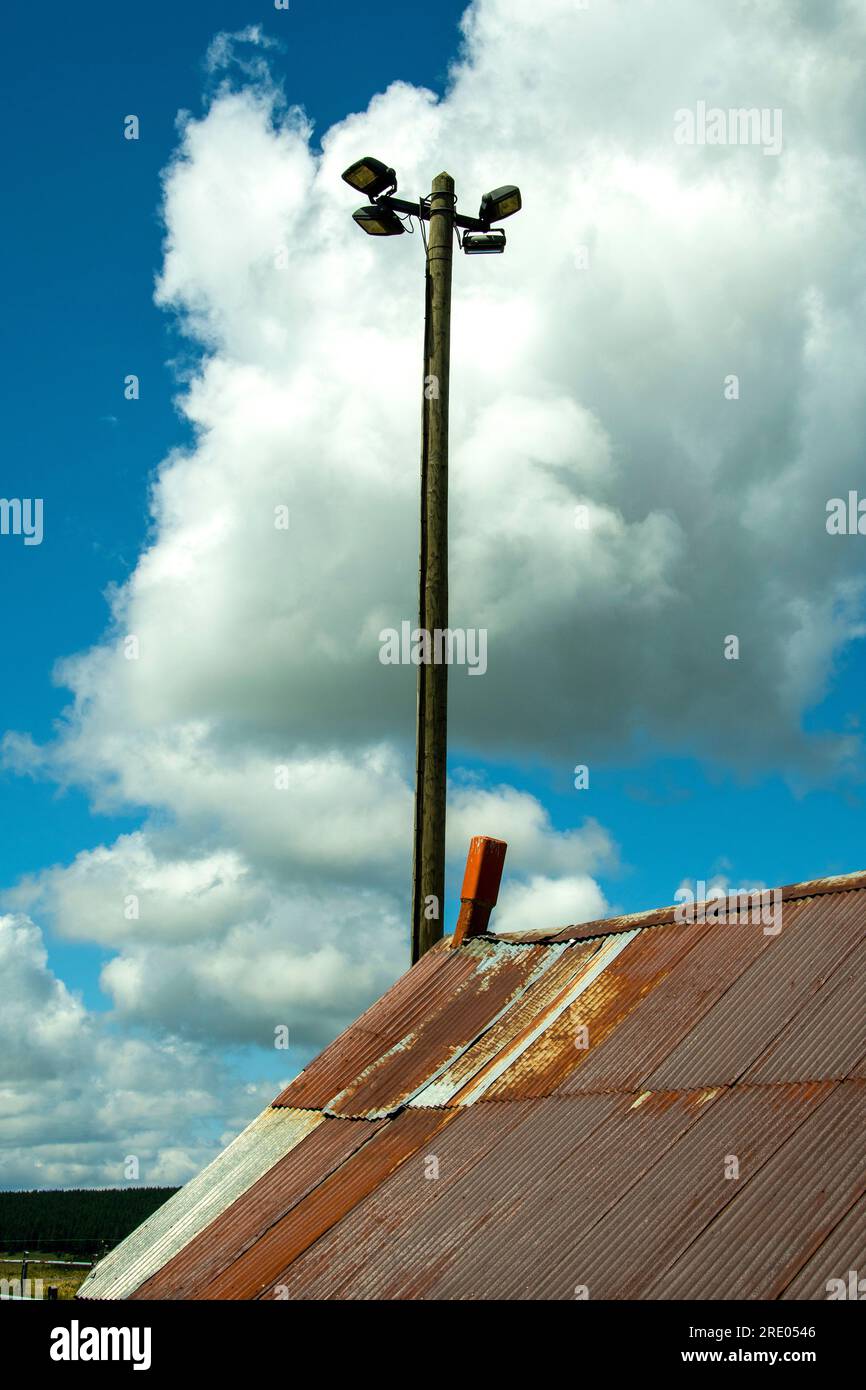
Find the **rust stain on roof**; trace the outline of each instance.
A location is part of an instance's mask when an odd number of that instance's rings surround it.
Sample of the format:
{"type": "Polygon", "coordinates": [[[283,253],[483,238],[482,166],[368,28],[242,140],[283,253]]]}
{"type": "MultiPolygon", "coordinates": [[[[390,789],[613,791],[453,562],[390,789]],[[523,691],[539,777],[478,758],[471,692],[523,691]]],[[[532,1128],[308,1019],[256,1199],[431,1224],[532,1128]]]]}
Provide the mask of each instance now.
{"type": "MultiPolygon", "coordinates": [[[[446,1103],[468,1105],[483,1097],[500,1098],[500,1080],[516,1073],[527,1053],[542,1048],[559,1021],[606,971],[611,962],[628,946],[632,935],[624,933],[593,945],[589,954],[573,947],[548,968],[544,975],[514,1008],[467,1053],[444,1079],[419,1093],[415,1104],[446,1103]]],[[[553,1086],[548,1083],[545,1091],[526,1090],[514,1094],[546,1094],[553,1086]]]]}
{"type": "MultiPolygon", "coordinates": [[[[822,896],[804,901],[789,914],[780,936],[764,938],[769,943],[751,961],[746,958],[737,978],[710,1010],[706,1010],[666,1059],[646,1077],[645,1084],[655,1088],[682,1087],[731,1083],[745,1072],[812,999],[825,980],[840,965],[866,934],[866,894],[844,895],[837,901],[822,896]]],[[[723,933],[744,928],[722,927],[723,933]]],[[[750,925],[746,930],[761,930],[750,925]]]]}
{"type": "MultiPolygon", "coordinates": [[[[861,1140],[866,1129],[866,1083],[848,1080],[836,1086],[829,1082],[813,1093],[788,1114],[785,1103],[755,1111],[756,1122],[772,1123],[777,1145],[748,1181],[737,1184],[716,1221],[706,1227],[682,1257],[648,1287],[647,1297],[682,1298],[698,1283],[705,1298],[779,1298],[855,1204],[862,1202],[866,1186],[861,1140]]],[[[795,1098],[798,1088],[774,1088],[795,1098]]]]}
{"type": "Polygon", "coordinates": [[[290,1151],[131,1296],[136,1299],[182,1299],[194,1296],[197,1288],[210,1283],[225,1272],[274,1225],[297,1207],[312,1190],[374,1137],[383,1121],[356,1123],[327,1118],[310,1135],[311,1142],[290,1151]]]}
{"type": "MultiPolygon", "coordinates": [[[[563,1092],[599,1090],[673,1089],[674,1085],[663,1080],[663,1063],[681,1045],[686,1049],[695,1030],[753,961],[771,949],[775,939],[763,934],[760,924],[734,922],[720,927],[697,923],[641,932],[630,950],[641,944],[647,952],[646,969],[658,971],[651,988],[622,1013],[587,1052],[584,1059],[563,1084],[563,1092]]],[[[699,1088],[715,1084],[718,1078],[697,1067],[687,1083],[684,1077],[679,1089],[699,1088]]],[[[622,969],[629,967],[628,951],[619,963],[622,969]]],[[[750,1017],[760,1009],[760,1001],[753,1000],[750,1017]]],[[[790,911],[789,922],[800,908],[799,903],[790,911]]]]}
{"type": "Polygon", "coordinates": [[[418,1024],[416,1030],[393,1045],[327,1103],[329,1113],[375,1118],[403,1106],[469,1048],[532,983],[559,954],[562,948],[525,946],[497,947],[473,939],[463,950],[476,956],[476,969],[447,998],[441,1008],[418,1024]]]}
{"type": "MultiPolygon", "coordinates": [[[[606,968],[499,1079],[488,1091],[489,1099],[512,1099],[520,1095],[549,1095],[573,1075],[583,1076],[582,1070],[643,1000],[669,976],[683,956],[709,930],[705,924],[673,927],[664,932],[641,931],[632,937],[624,950],[611,959],[606,968]]],[[[585,1089],[615,1089],[614,1084],[598,1084],[597,1074],[585,1089]]],[[[640,1056],[645,1057],[645,1038],[640,1041],[640,1056]]]]}
{"type": "Polygon", "coordinates": [[[448,1111],[416,1111],[404,1113],[376,1133],[294,1208],[275,1223],[222,1271],[206,1282],[201,1282],[189,1297],[196,1299],[249,1299],[259,1297],[296,1258],[380,1185],[405,1162],[417,1154],[453,1117],[448,1111]]]}
{"type": "Polygon", "coordinates": [[[592,1298],[824,1298],[827,1280],[866,1260],[866,1191],[861,1139],[866,1123],[866,874],[789,885],[778,935],[753,922],[675,921],[673,907],[569,928],[439,944],[323,1052],[222,1155],[105,1259],[85,1282],[84,1296],[201,1299],[309,1298],[564,1299],[585,1283],[592,1298]]]}
{"type": "MultiPolygon", "coordinates": [[[[433,1262],[442,1257],[434,1237],[437,1227],[450,1234],[461,1221],[460,1213],[467,1212],[469,1223],[484,1215],[481,1203],[473,1203],[472,1192],[486,1190],[487,1213],[493,1214],[509,1149],[508,1136],[530,1120],[531,1101],[507,1106],[480,1105],[449,1112],[451,1123],[434,1135],[424,1151],[424,1164],[405,1163],[278,1276],[261,1297],[274,1298],[279,1284],[288,1297],[320,1299],[366,1296],[390,1278],[419,1286],[433,1274],[433,1262]],[[429,1176],[428,1157],[438,1160],[438,1177],[429,1176]],[[417,1246],[426,1245],[422,1259],[416,1257],[417,1246]]],[[[610,1110],[610,1101],[606,1097],[596,1104],[597,1120],[610,1110]]]]}

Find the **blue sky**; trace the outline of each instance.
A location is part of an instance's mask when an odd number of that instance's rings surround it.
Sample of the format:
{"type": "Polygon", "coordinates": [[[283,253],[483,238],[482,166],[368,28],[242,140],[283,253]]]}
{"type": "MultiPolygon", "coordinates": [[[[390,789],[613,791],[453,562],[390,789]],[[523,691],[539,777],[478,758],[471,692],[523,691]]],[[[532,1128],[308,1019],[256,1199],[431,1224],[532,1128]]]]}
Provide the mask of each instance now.
{"type": "MultiPolygon", "coordinates": [[[[7,277],[2,369],[6,390],[3,496],[51,499],[46,542],[41,549],[5,546],[0,550],[7,659],[14,653],[3,692],[3,725],[46,738],[68,697],[51,683],[54,661],[94,641],[106,624],[105,587],[129,576],[146,533],[148,478],[155,465],[190,433],[172,405],[176,387],[170,364],[184,349],[169,318],[153,307],[153,285],[161,254],[160,175],[175,147],[178,110],[202,110],[205,52],[215,33],[240,29],[252,20],[248,4],[118,6],[96,1],[83,14],[59,3],[34,11],[18,8],[8,18],[3,94],[8,141],[4,158],[15,207],[3,230],[7,277]],[[141,398],[134,405],[123,398],[123,377],[134,370],[142,380],[141,398]],[[124,114],[139,114],[143,133],[137,144],[122,139],[124,114]]],[[[441,90],[452,58],[462,3],[441,0],[435,10],[378,0],[360,7],[346,0],[319,6],[311,0],[294,0],[290,14],[263,6],[252,18],[285,45],[278,62],[292,100],[303,106],[320,131],[367,101],[396,77],[441,90]]],[[[86,803],[73,794],[57,802],[50,788],[4,783],[10,814],[0,852],[4,882],[67,856],[111,833],[112,826],[91,820],[86,803]]]]}
{"type": "MultiPolygon", "coordinates": [[[[131,9],[97,1],[83,13],[57,3],[39,11],[17,8],[9,17],[2,100],[6,107],[8,184],[15,189],[14,216],[4,222],[5,260],[15,271],[7,278],[2,367],[6,391],[3,496],[50,499],[43,547],[0,546],[7,676],[3,683],[2,726],[46,739],[69,697],[51,680],[55,662],[96,640],[107,620],[104,590],[128,578],[146,534],[148,480],[156,464],[190,432],[172,404],[177,387],[171,364],[185,349],[168,317],[153,306],[153,285],[161,254],[160,174],[177,144],[176,112],[202,110],[205,52],[217,31],[235,31],[254,21],[284,45],[278,62],[292,100],[304,107],[320,133],[398,77],[441,91],[455,48],[462,2],[441,0],[435,9],[379,0],[363,5],[293,0],[290,15],[264,6],[253,16],[245,3],[180,6],[160,2],[131,9]],[[122,139],[122,120],[131,111],[139,115],[143,134],[137,144],[122,139]],[[136,372],[143,382],[138,403],[124,401],[125,373],[136,372]]],[[[8,887],[18,876],[70,858],[138,822],[134,816],[94,816],[83,793],[8,775],[3,778],[4,833],[0,847],[0,881],[8,887]]],[[[52,954],[70,982],[95,1001],[94,952],[55,945],[52,954]]]]}
{"type": "MultiPolygon", "coordinates": [[[[138,559],[146,543],[165,553],[167,527],[148,511],[157,468],[176,449],[178,495],[190,516],[191,466],[202,441],[189,414],[177,407],[191,377],[203,383],[198,420],[223,430],[219,390],[232,401],[232,372],[266,370],[265,333],[276,332],[245,283],[246,265],[209,264],[225,222],[218,207],[189,232],[200,206],[196,173],[211,157],[239,164],[234,120],[255,159],[288,158],[291,140],[318,178],[319,138],[356,112],[336,144],[389,139],[427,163],[463,149],[463,168],[472,164],[476,122],[493,184],[511,173],[529,193],[523,217],[509,225],[509,261],[501,272],[485,260],[459,263],[454,469],[473,470],[486,433],[514,410],[506,465],[526,513],[549,517],[545,487],[570,471],[573,496],[589,496],[607,508],[612,548],[584,571],[572,594],[552,581],[540,600],[537,639],[525,638],[474,712],[458,689],[451,762],[460,785],[508,789],[546,819],[513,873],[568,881],[567,846],[578,852],[587,819],[603,828],[610,850],[587,850],[579,870],[603,895],[606,911],[632,911],[670,901],[683,878],[773,885],[863,868],[863,766],[858,746],[866,665],[857,614],[860,536],[829,542],[823,528],[822,501],[864,480],[857,406],[841,401],[841,373],[857,374],[842,269],[815,269],[830,331],[840,356],[814,367],[793,306],[806,288],[794,279],[768,300],[758,280],[751,289],[737,267],[780,263],[794,276],[798,253],[784,240],[797,212],[780,198],[775,245],[719,253],[719,300],[698,261],[679,270],[676,238],[694,215],[691,169],[676,190],[683,197],[679,229],[663,223],[667,194],[655,201],[646,189],[668,177],[646,138],[641,102],[664,117],[704,89],[759,101],[761,28],[714,73],[714,24],[704,40],[683,23],[684,69],[698,75],[691,88],[675,66],[613,106],[615,94],[627,90],[640,35],[619,39],[611,28],[579,32],[568,65],[557,56],[557,24],[568,24],[555,0],[545,0],[533,17],[506,0],[483,0],[472,64],[502,73],[501,109],[448,87],[448,66],[459,56],[459,0],[438,0],[436,6],[292,0],[289,13],[239,4],[16,8],[7,22],[4,88],[8,184],[15,214],[4,221],[7,309],[3,325],[4,429],[2,496],[45,498],[45,536],[41,546],[25,547],[14,537],[0,537],[5,673],[0,725],[51,749],[38,776],[13,768],[1,773],[5,835],[0,843],[0,883],[11,909],[27,909],[44,937],[50,971],[108,1027],[155,1043],[184,1032],[171,999],[148,994],[148,969],[165,973],[147,942],[122,943],[98,926],[89,933],[84,909],[67,891],[75,856],[105,846],[126,873],[124,838],[141,830],[150,869],[182,865],[195,877],[210,855],[227,855],[212,874],[222,887],[235,875],[244,913],[260,910],[272,927],[282,912],[333,914],[335,888],[358,872],[353,848],[344,863],[319,866],[314,852],[276,869],[267,837],[174,785],[168,762],[144,768],[147,732],[207,725],[207,751],[228,749],[239,767],[251,749],[276,758],[280,737],[314,758],[346,755],[348,769],[389,739],[387,702],[378,722],[334,702],[302,667],[283,669],[273,651],[273,678],[262,674],[263,694],[244,681],[252,678],[239,662],[233,677],[225,650],[257,630],[258,609],[229,620],[211,646],[179,646],[167,683],[166,717],[150,713],[136,751],[134,699],[128,699],[119,754],[128,775],[122,797],[100,795],[116,772],[104,750],[116,703],[110,679],[87,712],[57,729],[71,695],[53,676],[59,660],[87,651],[98,654],[79,668],[78,698],[99,678],[109,616],[108,592],[127,585],[144,630],[159,614],[147,612],[138,559]],[[538,208],[567,190],[575,209],[560,212],[575,237],[607,247],[611,279],[585,301],[571,283],[566,291],[557,257],[563,250],[538,208]],[[260,26],[254,57],[266,59],[272,77],[247,79],[234,73],[241,107],[221,99],[204,55],[217,33],[260,26]],[[711,406],[685,402],[705,388],[698,336],[713,332],[736,367],[738,331],[749,345],[742,358],[756,406],[747,399],[734,427],[714,383],[706,387],[711,406]],[[265,120],[254,92],[279,87],[315,126],[309,143],[294,130],[281,147],[275,139],[286,106],[272,105],[265,120]],[[486,353],[470,337],[501,302],[533,347],[515,368],[494,316],[486,353]],[[726,630],[725,587],[743,628],[743,658],[719,674],[700,644],[719,651],[726,630]],[[186,110],[200,141],[172,181],[175,203],[163,210],[161,176],[186,138],[176,120],[186,110]],[[791,537],[750,549],[754,515],[783,514],[790,497],[791,537]],[[567,152],[535,135],[544,155],[535,169],[527,132],[544,130],[544,104],[561,112],[567,152]],[[585,62],[588,74],[607,73],[613,97],[606,114],[604,90],[577,98],[568,83],[585,62]],[[730,517],[731,492],[755,487],[726,577],[723,551],[741,522],[730,517]],[[167,216],[177,252],[167,268],[168,308],[154,305],[167,216]],[[658,218],[657,259],[639,269],[641,217],[658,218]],[[600,161],[607,149],[622,150],[621,187],[603,189],[600,161]],[[442,128],[429,135],[425,87],[441,98],[442,128]],[[603,584],[586,599],[590,577],[605,572],[614,597],[605,617],[603,584]],[[140,401],[124,400],[124,375],[140,377],[140,401]],[[590,789],[576,792],[572,769],[589,763],[590,789]],[[123,116],[135,113],[141,139],[123,140],[123,116]],[[193,319],[204,301],[211,338],[204,340],[193,319]],[[816,437],[828,458],[824,474],[809,453],[816,437]],[[669,429],[663,390],[678,382],[669,429]],[[100,983],[100,971],[120,956],[128,963],[100,983]],[[557,666],[573,625],[580,641],[557,666]],[[225,680],[225,703],[218,710],[209,699],[225,680]],[[577,297],[556,320],[559,293],[577,297]],[[521,478],[518,454],[539,465],[521,478]],[[526,54],[537,46],[539,87],[526,54]],[[409,84],[366,109],[396,81],[409,84]],[[283,730],[273,709],[292,705],[283,730]],[[511,24],[515,74],[507,64],[511,24]]],[[[380,390],[399,417],[396,437],[415,449],[416,405],[403,385],[415,381],[421,302],[417,248],[336,243],[335,259],[322,263],[323,278],[351,265],[380,303],[393,290],[408,336],[386,362],[386,337],[369,341],[356,418],[372,429],[366,413],[380,390]]],[[[501,517],[506,542],[470,563],[467,537],[458,537],[455,560],[457,603],[473,599],[467,582],[476,563],[491,614],[508,585],[501,554],[527,562],[511,598],[531,592],[550,541],[541,528],[516,537],[513,516],[501,517]]],[[[399,864],[371,869],[371,911],[390,921],[376,968],[342,1006],[349,1017],[395,970],[402,949],[399,864]]],[[[190,1024],[193,1045],[214,1052],[238,1077],[275,1079],[286,1070],[252,1040],[249,1022],[190,1024]]],[[[721,165],[729,205],[778,196],[773,160],[721,165]]],[[[332,291],[321,321],[336,326],[330,354],[364,340],[370,317],[332,291]]],[[[322,218],[318,234],[294,222],[292,251],[312,258],[332,234],[327,202],[338,179],[310,194],[322,218]]],[[[308,567],[301,582],[323,591],[368,565],[355,534],[343,570],[308,567]]],[[[312,1004],[293,1057],[304,1061],[328,1035],[312,1004]]],[[[394,574],[410,578],[414,543],[411,525],[394,541],[394,574]]],[[[301,276],[289,283],[286,324],[304,327],[301,276]]],[[[371,577],[362,620],[378,614],[390,579],[371,577]]],[[[268,440],[250,444],[250,475],[269,476],[268,440]]],[[[801,121],[821,95],[796,90],[785,94],[801,121]]],[[[405,684],[392,723],[404,729],[411,717],[411,684],[405,684]]],[[[298,495],[322,510],[315,477],[299,474],[298,495]]],[[[377,514],[387,515],[401,483],[385,488],[377,514]]],[[[339,440],[322,446],[328,467],[338,468],[339,440]]],[[[374,770],[400,803],[389,765],[374,770]]],[[[370,530],[371,575],[384,548],[370,530]]],[[[681,233],[690,253],[707,229],[681,233]]],[[[295,379],[275,370],[276,397],[295,379]]],[[[785,78],[767,74],[767,103],[785,78]]],[[[403,732],[394,732],[395,757],[405,757],[403,732]]],[[[261,622],[262,633],[285,619],[270,613],[261,622]]],[[[450,872],[451,916],[460,873],[450,872]]],[[[742,211],[742,227],[753,233],[754,217],[742,211]]],[[[819,153],[826,133],[813,123],[819,153]]]]}

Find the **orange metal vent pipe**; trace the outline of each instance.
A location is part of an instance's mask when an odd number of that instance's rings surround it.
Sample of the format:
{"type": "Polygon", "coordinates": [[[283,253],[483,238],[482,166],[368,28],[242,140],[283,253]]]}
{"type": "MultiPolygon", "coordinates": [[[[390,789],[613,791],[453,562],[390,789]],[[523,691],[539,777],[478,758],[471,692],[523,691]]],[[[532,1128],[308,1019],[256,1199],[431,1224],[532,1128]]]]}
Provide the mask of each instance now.
{"type": "Polygon", "coordinates": [[[452,941],[452,947],[457,947],[466,939],[486,932],[492,910],[497,900],[507,846],[506,842],[486,836],[476,836],[471,839],[461,893],[461,906],[457,924],[452,941]]]}

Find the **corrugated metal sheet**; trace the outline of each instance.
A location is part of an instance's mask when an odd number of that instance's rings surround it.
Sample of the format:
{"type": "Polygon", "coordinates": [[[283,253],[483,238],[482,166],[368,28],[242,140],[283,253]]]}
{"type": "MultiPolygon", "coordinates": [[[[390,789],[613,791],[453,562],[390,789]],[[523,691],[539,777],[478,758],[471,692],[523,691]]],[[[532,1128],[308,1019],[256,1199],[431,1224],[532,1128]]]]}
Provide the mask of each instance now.
{"type": "MultiPolygon", "coordinates": [[[[563,1094],[594,1090],[621,1090],[630,1092],[651,1088],[647,1077],[691,1034],[699,1020],[722,998],[751,962],[768,949],[772,938],[764,935],[759,926],[749,923],[733,923],[720,927],[699,923],[643,931],[617,964],[620,972],[628,971],[632,952],[646,951],[651,987],[643,994],[640,967],[634,985],[626,979],[621,992],[626,1005],[624,1016],[596,1043],[562,1087],[563,1094]]],[[[660,1083],[654,1089],[687,1089],[660,1083]]]]}
{"type": "Polygon", "coordinates": [[[476,969],[449,998],[434,1016],[426,1019],[329,1102],[328,1110],[336,1114],[376,1117],[392,1111],[411,1100],[421,1088],[434,1080],[513,1004],[558,957],[566,947],[496,946],[484,941],[469,942],[468,953],[476,956],[476,969]]]}
{"type": "Polygon", "coordinates": [[[480,1228],[470,1244],[456,1252],[453,1262],[425,1292],[429,1298],[472,1298],[477,1287],[485,1298],[537,1299],[549,1251],[554,1259],[560,1251],[560,1274],[552,1281],[561,1299],[573,1299],[576,1285],[581,1282],[579,1256],[585,1232],[631,1187],[642,1182],[658,1157],[686,1130],[696,1123],[704,1106],[713,1104],[715,1096],[655,1095],[638,1104],[633,1096],[576,1096],[569,1099],[538,1102],[534,1133],[525,1132],[523,1153],[515,1152],[506,1174],[512,1202],[502,1221],[480,1228]],[[524,1154],[542,1157],[548,1133],[553,1136],[556,1158],[549,1181],[529,1189],[521,1178],[524,1154]],[[613,1108],[589,1133],[584,1133],[586,1114],[603,1103],[613,1108]]]}
{"type": "MultiPolygon", "coordinates": [[[[703,923],[657,931],[644,930],[634,935],[603,938],[599,945],[626,939],[630,944],[607,963],[605,970],[494,1083],[486,1093],[488,1099],[510,1100],[522,1096],[545,1096],[558,1088],[575,1072],[581,1081],[589,1061],[599,1055],[603,1074],[606,1059],[613,1060],[603,1049],[606,1039],[623,1028],[624,1020],[671,974],[688,950],[710,929],[703,923]],[[586,1040],[587,1048],[576,1045],[586,1040]]],[[[641,1068],[645,1066],[650,1027],[641,1027],[637,1041],[641,1068]]],[[[583,1089],[617,1089],[612,1085],[599,1084],[597,1068],[583,1089]]]]}
{"type": "Polygon", "coordinates": [[[768,1082],[846,1077],[862,1056],[866,1015],[866,939],[848,955],[820,986],[809,1004],[797,1010],[787,1025],[769,1045],[745,1076],[744,1080],[768,1082]]]}
{"type": "MultiPolygon", "coordinates": [[[[633,1188],[583,1236],[580,1247],[580,1282],[588,1285],[592,1299],[646,1298],[657,1285],[657,1276],[697,1243],[703,1231],[723,1218],[719,1215],[799,1125],[826,1100],[833,1083],[811,1083],[803,1087],[739,1088],[720,1092],[716,1103],[703,1111],[698,1123],[680,1138],[653,1167],[638,1188],[633,1188]],[[739,1163],[739,1178],[727,1177],[733,1158],[739,1163]]],[[[568,1267],[567,1254],[563,1269],[554,1258],[545,1273],[540,1296],[549,1297],[568,1267]]],[[[743,1230],[737,1232],[736,1255],[741,1267],[752,1266],[754,1252],[743,1230]]],[[[706,1296],[704,1274],[682,1297],[706,1296]]]]}
{"type": "MultiPolygon", "coordinates": [[[[675,905],[662,908],[591,921],[553,929],[543,927],[522,932],[502,933],[498,939],[513,942],[554,942],[568,940],[586,940],[616,932],[676,923],[678,909],[675,905]]],[[[866,888],[866,873],[859,872],[834,876],[786,886],[776,890],[783,903],[792,902],[807,897],[856,891],[866,888]]],[[[710,906],[707,902],[696,904],[696,910],[710,906]]]]}
{"type": "MultiPolygon", "coordinates": [[[[262,1297],[271,1298],[277,1285],[284,1286],[286,1296],[316,1299],[358,1297],[367,1267],[380,1269],[391,1259],[393,1271],[420,1277],[413,1254],[404,1245],[407,1231],[429,1215],[433,1224],[451,1232],[452,1222],[466,1207],[465,1186],[474,1169],[492,1204],[499,1190],[506,1137],[529,1117],[530,1104],[526,1102],[505,1107],[482,1105],[450,1112],[452,1122],[432,1137],[423,1154],[423,1163],[406,1163],[385,1180],[336,1225],[280,1274],[262,1297]]],[[[611,1108],[611,1100],[602,1097],[594,1112],[597,1124],[611,1108]]],[[[426,1252],[432,1263],[434,1250],[426,1252]]]]}
{"type": "MultiPolygon", "coordinates": [[[[368,1260],[361,1275],[341,1295],[354,1298],[537,1299],[552,1262],[559,1259],[558,1275],[548,1283],[551,1297],[572,1298],[580,1278],[577,1258],[585,1232],[631,1185],[641,1184],[656,1158],[713,1103],[714,1096],[652,1096],[637,1106],[634,1097],[602,1095],[512,1103],[528,1107],[526,1119],[488,1152],[468,1177],[463,1177],[450,1201],[411,1219],[400,1234],[398,1261],[393,1246],[368,1260]]],[[[472,1117],[479,1108],[510,1112],[513,1106],[482,1102],[461,1114],[472,1117]]]]}
{"type": "Polygon", "coordinates": [[[231,1203],[269,1171],[281,1158],[325,1120],[316,1112],[268,1109],[255,1119],[216,1159],[165,1203],[100,1262],[80,1288],[80,1298],[125,1298],[171,1259],[231,1203]]]}
{"type": "MultiPolygon", "coordinates": [[[[755,1164],[784,1137],[783,1125],[790,1125],[816,1100],[803,1093],[785,1108],[784,1098],[774,1098],[775,1110],[765,1103],[770,1096],[729,1091],[679,1095],[649,1093],[641,1104],[622,1096],[623,1112],[601,1128],[545,1190],[522,1199],[506,1224],[460,1252],[459,1261],[430,1290],[430,1297],[469,1297],[474,1280],[482,1279],[492,1297],[529,1300],[573,1298],[576,1286],[587,1286],[590,1299],[641,1297],[659,1268],[694,1237],[729,1198],[734,1184],[724,1179],[724,1158],[738,1149],[743,1169],[755,1164]]],[[[575,1097],[562,1105],[591,1101],[595,1097],[575,1097]]],[[[687,1297],[702,1296],[698,1281],[687,1297]]]]}
{"type": "MultiPolygon", "coordinates": [[[[759,1299],[778,1298],[866,1190],[866,1173],[863,1161],[863,1137],[866,1132],[866,1083],[842,1081],[752,1179],[744,1184],[718,1218],[685,1253],[673,1268],[647,1290],[649,1297],[678,1298],[693,1297],[697,1288],[702,1298],[759,1299]]],[[[782,1087],[760,1088],[764,1096],[772,1096],[782,1087]]]]}
{"type": "MultiPolygon", "coordinates": [[[[672,1088],[730,1083],[744,1073],[813,996],[823,982],[866,934],[866,894],[859,893],[812,899],[799,903],[785,917],[781,934],[764,939],[770,943],[712,1008],[702,1016],[676,1049],[643,1082],[647,1087],[672,1088]]],[[[719,930],[725,934],[733,928],[723,927],[719,930]]],[[[757,926],[745,930],[761,931],[757,926]]]]}
{"type": "Polygon", "coordinates": [[[489,1092],[503,1074],[509,1075],[519,1059],[543,1037],[606,969],[632,938],[632,934],[621,934],[603,941],[573,946],[547,966],[544,972],[519,999],[486,1033],[435,1081],[426,1086],[411,1103],[416,1106],[433,1106],[447,1104],[470,1105],[489,1092]]]}
{"type": "Polygon", "coordinates": [[[866,875],[787,888],[781,936],[765,935],[759,923],[674,923],[671,908],[544,935],[544,943],[477,938],[454,950],[440,944],[324,1052],[224,1154],[104,1261],[84,1285],[85,1297],[571,1299],[576,1285],[588,1285],[591,1297],[826,1297],[825,1280],[865,1264],[866,1186],[862,1158],[866,1087],[866,1060],[866,875]],[[736,1157],[740,1176],[725,1177],[725,1165],[736,1157]],[[589,1048],[576,1045],[586,1026],[589,1048]]]}
{"type": "MultiPolygon", "coordinates": [[[[270,1227],[266,1233],[214,1278],[200,1285],[191,1297],[198,1299],[250,1299],[258,1297],[269,1287],[280,1283],[282,1274],[300,1254],[319,1239],[402,1164],[426,1148],[437,1133],[460,1112],[407,1110],[383,1127],[290,1212],[270,1227]]],[[[423,1155],[419,1160],[419,1170],[423,1163],[423,1155]]]]}
{"type": "MultiPolygon", "coordinates": [[[[359,1118],[379,1118],[404,1106],[423,1088],[435,1080],[510,1008],[568,947],[561,946],[498,945],[486,939],[474,939],[456,951],[440,953],[436,969],[425,976],[426,1009],[420,1013],[408,996],[397,1009],[384,1007],[376,1039],[365,1035],[353,1043],[353,1029],[330,1050],[335,1061],[320,1071],[315,1084],[320,1107],[331,1114],[359,1118]],[[409,1030],[397,1033],[398,1026],[409,1030]]],[[[302,1092],[304,1074],[278,1099],[277,1105],[302,1092]]]]}
{"type": "Polygon", "coordinates": [[[131,1296],[140,1299],[182,1299],[194,1296],[196,1289],[212,1281],[238,1259],[273,1226],[290,1212],[319,1184],[373,1137],[381,1127],[382,1121],[356,1121],[326,1118],[239,1197],[230,1204],[131,1296]]]}
{"type": "Polygon", "coordinates": [[[841,1292],[838,1287],[828,1288],[828,1281],[843,1279],[846,1298],[850,1296],[852,1282],[858,1286],[858,1302],[866,1291],[866,1285],[860,1285],[860,1280],[866,1280],[866,1200],[861,1199],[855,1203],[780,1295],[785,1300],[827,1299],[832,1291],[838,1297],[841,1292]],[[849,1277],[852,1270],[855,1274],[854,1281],[849,1277]]]}

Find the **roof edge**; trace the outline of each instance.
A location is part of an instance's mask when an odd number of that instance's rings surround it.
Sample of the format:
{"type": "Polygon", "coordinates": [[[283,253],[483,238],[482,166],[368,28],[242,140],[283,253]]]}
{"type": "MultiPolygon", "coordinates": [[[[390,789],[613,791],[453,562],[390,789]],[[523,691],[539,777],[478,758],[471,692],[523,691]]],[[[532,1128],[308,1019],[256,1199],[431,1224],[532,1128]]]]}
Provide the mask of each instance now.
{"type": "MultiPolygon", "coordinates": [[[[539,944],[572,940],[585,940],[640,928],[674,924],[675,914],[682,906],[677,904],[630,914],[550,929],[540,928],[522,932],[487,934],[488,939],[512,943],[539,944]]],[[[783,902],[832,893],[866,890],[866,870],[847,874],[811,880],[763,891],[779,893],[783,902]]],[[[700,907],[709,907],[713,900],[693,905],[696,913],[700,907]]]]}

